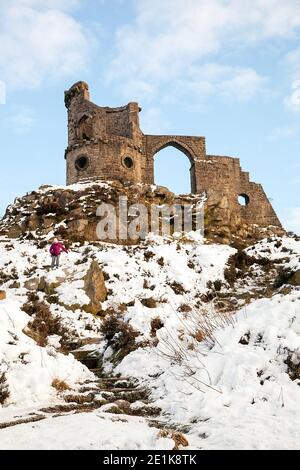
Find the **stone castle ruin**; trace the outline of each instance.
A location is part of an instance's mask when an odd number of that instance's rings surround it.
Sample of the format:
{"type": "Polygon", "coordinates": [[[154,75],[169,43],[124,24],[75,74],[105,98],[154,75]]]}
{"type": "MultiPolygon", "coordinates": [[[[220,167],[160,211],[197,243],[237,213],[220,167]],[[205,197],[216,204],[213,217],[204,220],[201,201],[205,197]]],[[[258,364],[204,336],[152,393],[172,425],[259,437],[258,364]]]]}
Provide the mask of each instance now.
{"type": "Polygon", "coordinates": [[[255,226],[261,228],[273,227],[282,231],[282,227],[276,214],[261,185],[250,181],[248,172],[242,171],[239,159],[226,156],[207,155],[205,137],[173,135],[145,135],[139,127],[139,113],[141,109],[137,103],[132,102],[122,107],[112,108],[98,106],[90,101],[89,86],[84,82],[78,82],[65,92],[65,104],[68,110],[68,147],[65,153],[67,165],[67,185],[86,180],[118,180],[122,182],[154,184],[154,157],[156,153],[168,146],[172,146],[183,152],[190,161],[191,192],[196,194],[205,193],[213,222],[223,224],[227,221],[229,226],[255,226]]]}
{"type": "MultiPolygon", "coordinates": [[[[124,218],[120,202],[126,199],[127,207],[141,205],[145,210],[143,217],[139,219],[138,225],[148,228],[147,233],[152,232],[152,207],[158,209],[160,235],[165,220],[170,233],[199,229],[197,217],[204,200],[204,235],[207,240],[237,246],[248,246],[260,239],[286,233],[282,227],[261,185],[250,181],[249,174],[241,169],[239,159],[225,156],[206,155],[205,137],[172,135],[144,135],[139,126],[139,106],[135,102],[119,108],[101,107],[91,102],[88,85],[84,82],[78,82],[65,92],[65,103],[68,110],[68,146],[65,153],[67,168],[67,186],[63,188],[45,185],[16,199],[7,209],[0,223],[0,236],[41,239],[41,244],[48,243],[42,238],[52,233],[62,239],[81,243],[99,241],[98,226],[102,220],[98,210],[100,205],[113,205],[119,232],[114,234],[109,233],[109,237],[106,241],[123,244],[135,244],[138,240],[130,235],[125,239],[119,234],[131,225],[134,214],[128,211],[124,218]],[[154,156],[167,146],[172,146],[183,152],[190,162],[191,193],[177,196],[165,187],[154,185],[154,156]],[[179,219],[173,208],[178,208],[189,215],[191,229],[185,226],[185,217],[179,219]],[[78,182],[90,184],[73,185],[78,182]]],[[[203,213],[201,208],[201,223],[203,213]]]]}

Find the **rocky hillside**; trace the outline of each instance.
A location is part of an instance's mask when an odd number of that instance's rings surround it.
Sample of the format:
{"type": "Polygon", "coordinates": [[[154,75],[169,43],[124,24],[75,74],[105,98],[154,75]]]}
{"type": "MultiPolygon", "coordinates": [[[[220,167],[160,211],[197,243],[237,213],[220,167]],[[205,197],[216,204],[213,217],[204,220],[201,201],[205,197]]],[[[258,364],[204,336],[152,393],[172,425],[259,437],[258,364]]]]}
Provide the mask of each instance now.
{"type": "MultiPolygon", "coordinates": [[[[96,228],[100,218],[96,216],[97,207],[102,203],[112,204],[115,208],[117,217],[119,217],[119,196],[127,196],[128,206],[141,203],[146,206],[150,214],[151,204],[160,207],[164,205],[177,205],[181,206],[190,205],[195,218],[199,207],[205,199],[205,195],[193,195],[189,194],[177,196],[164,187],[140,184],[132,185],[115,181],[111,182],[79,183],[65,187],[49,186],[44,186],[19,198],[8,208],[0,226],[0,234],[13,238],[17,237],[38,239],[55,234],[70,241],[97,241],[96,228]]],[[[205,205],[205,234],[206,238],[217,243],[227,243],[250,245],[263,238],[275,235],[284,236],[284,230],[272,226],[262,229],[255,225],[245,224],[239,219],[237,214],[233,217],[228,210],[228,201],[224,197],[218,205],[205,205]]],[[[137,241],[127,240],[122,244],[133,244],[137,241]]],[[[110,238],[109,242],[120,243],[117,239],[110,238]]]]}
{"type": "MultiPolygon", "coordinates": [[[[300,387],[300,240],[296,237],[267,237],[246,248],[214,243],[194,232],[167,237],[151,236],[137,245],[121,245],[90,240],[87,228],[75,236],[85,217],[93,211],[97,200],[94,185],[80,185],[80,188],[45,188],[19,199],[8,209],[1,226],[0,257],[0,448],[126,449],[219,448],[297,448],[299,443],[300,387]],[[61,268],[50,270],[49,242],[58,230],[70,244],[70,252],[62,256],[61,268]]],[[[101,185],[101,190],[111,196],[112,186],[101,185]]],[[[152,187],[151,199],[158,190],[152,187]]]]}

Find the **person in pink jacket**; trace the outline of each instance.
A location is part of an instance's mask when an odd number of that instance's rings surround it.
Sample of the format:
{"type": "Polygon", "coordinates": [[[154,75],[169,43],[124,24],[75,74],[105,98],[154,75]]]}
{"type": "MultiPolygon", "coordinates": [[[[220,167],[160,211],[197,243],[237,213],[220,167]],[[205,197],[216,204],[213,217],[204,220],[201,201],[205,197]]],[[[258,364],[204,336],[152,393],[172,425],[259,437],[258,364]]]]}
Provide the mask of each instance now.
{"type": "Polygon", "coordinates": [[[61,243],[59,242],[57,238],[55,238],[50,248],[50,253],[52,257],[52,261],[51,266],[52,269],[60,267],[59,266],[60,256],[62,252],[63,251],[67,253],[68,253],[68,251],[65,246],[61,243]]]}

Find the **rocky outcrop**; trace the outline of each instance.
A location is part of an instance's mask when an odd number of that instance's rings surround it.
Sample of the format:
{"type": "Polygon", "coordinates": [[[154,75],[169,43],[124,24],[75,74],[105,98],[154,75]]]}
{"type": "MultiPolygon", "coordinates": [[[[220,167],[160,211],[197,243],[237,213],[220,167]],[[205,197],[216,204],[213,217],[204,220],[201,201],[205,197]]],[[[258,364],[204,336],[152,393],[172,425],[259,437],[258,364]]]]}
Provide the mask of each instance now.
{"type": "MultiPolygon", "coordinates": [[[[150,211],[152,205],[162,206],[175,204],[183,206],[187,204],[196,206],[203,196],[197,195],[191,195],[177,196],[164,187],[137,184],[132,185],[115,181],[108,184],[101,181],[87,184],[80,184],[59,188],[43,186],[37,191],[33,191],[21,198],[17,198],[13,204],[7,208],[5,215],[0,224],[0,235],[6,235],[13,238],[21,237],[42,239],[51,232],[60,238],[71,242],[98,241],[97,226],[102,217],[97,216],[97,208],[102,204],[110,204],[115,210],[118,227],[120,220],[120,197],[126,197],[128,208],[135,204],[143,204],[150,211]]],[[[135,244],[137,240],[124,239],[119,241],[118,232],[115,237],[109,237],[104,241],[126,244],[135,244]]],[[[150,216],[149,218],[149,230],[150,228],[150,216]]]]}
{"type": "MultiPolygon", "coordinates": [[[[205,200],[205,195],[190,194],[177,196],[166,188],[152,185],[123,183],[116,181],[106,183],[99,181],[63,187],[42,186],[37,190],[15,200],[14,204],[8,207],[4,217],[0,223],[0,235],[6,235],[12,238],[34,238],[40,240],[42,244],[49,233],[71,242],[98,241],[97,226],[101,219],[97,214],[98,207],[103,203],[110,204],[115,210],[117,225],[124,227],[120,217],[120,197],[127,197],[127,207],[137,204],[142,204],[147,208],[148,214],[147,219],[141,219],[142,223],[148,224],[148,231],[151,231],[150,219],[151,208],[154,204],[159,207],[175,205],[182,207],[188,205],[192,206],[193,221],[200,204],[205,200]]],[[[238,213],[234,214],[229,210],[229,202],[225,196],[205,205],[205,236],[209,239],[219,243],[229,243],[233,241],[241,241],[249,245],[254,243],[259,239],[274,235],[283,235],[284,231],[278,227],[272,226],[261,229],[258,225],[248,224],[240,217],[238,213]]],[[[139,240],[128,238],[120,239],[117,231],[115,236],[111,235],[103,241],[127,245],[136,244],[139,240]]],[[[127,219],[127,225],[132,219],[130,215],[127,219]]],[[[171,232],[175,229],[171,225],[171,232]]],[[[160,224],[163,219],[160,215],[160,224]]]]}
{"type": "Polygon", "coordinates": [[[227,197],[224,196],[212,204],[207,203],[205,213],[205,233],[206,237],[219,243],[229,243],[235,239],[243,242],[247,245],[250,245],[260,239],[276,235],[281,236],[285,234],[285,232],[281,227],[273,226],[262,228],[255,224],[249,224],[242,218],[239,212],[232,212],[229,208],[229,202],[227,197]]]}
{"type": "Polygon", "coordinates": [[[99,312],[101,303],[106,300],[107,294],[103,272],[98,263],[94,260],[91,264],[84,278],[84,289],[86,294],[90,300],[90,304],[86,307],[86,311],[88,310],[92,313],[96,314],[99,312]]]}
{"type": "Polygon", "coordinates": [[[34,277],[29,279],[24,282],[24,286],[27,290],[34,291],[38,290],[38,288],[40,284],[40,278],[38,277],[34,277]]]}

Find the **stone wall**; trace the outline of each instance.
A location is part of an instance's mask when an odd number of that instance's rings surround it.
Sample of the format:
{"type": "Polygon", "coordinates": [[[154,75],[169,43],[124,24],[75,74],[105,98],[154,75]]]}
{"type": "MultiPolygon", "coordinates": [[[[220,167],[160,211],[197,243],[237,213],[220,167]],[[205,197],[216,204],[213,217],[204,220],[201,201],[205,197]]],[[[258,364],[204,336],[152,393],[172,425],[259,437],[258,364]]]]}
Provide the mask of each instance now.
{"type": "Polygon", "coordinates": [[[219,231],[221,227],[239,228],[253,224],[262,227],[274,226],[281,231],[281,225],[261,185],[249,181],[249,173],[242,171],[239,159],[225,156],[206,155],[205,137],[194,136],[144,135],[139,126],[139,115],[140,109],[137,103],[130,103],[123,107],[113,108],[97,106],[90,101],[88,85],[84,82],[78,82],[65,93],[65,103],[68,110],[68,147],[65,153],[67,164],[67,183],[71,184],[83,180],[117,180],[124,182],[154,184],[154,155],[167,146],[173,146],[183,152],[190,160],[191,193],[207,193],[207,208],[214,225],[219,231]],[[238,200],[241,194],[245,205],[240,204],[238,200]]]}

